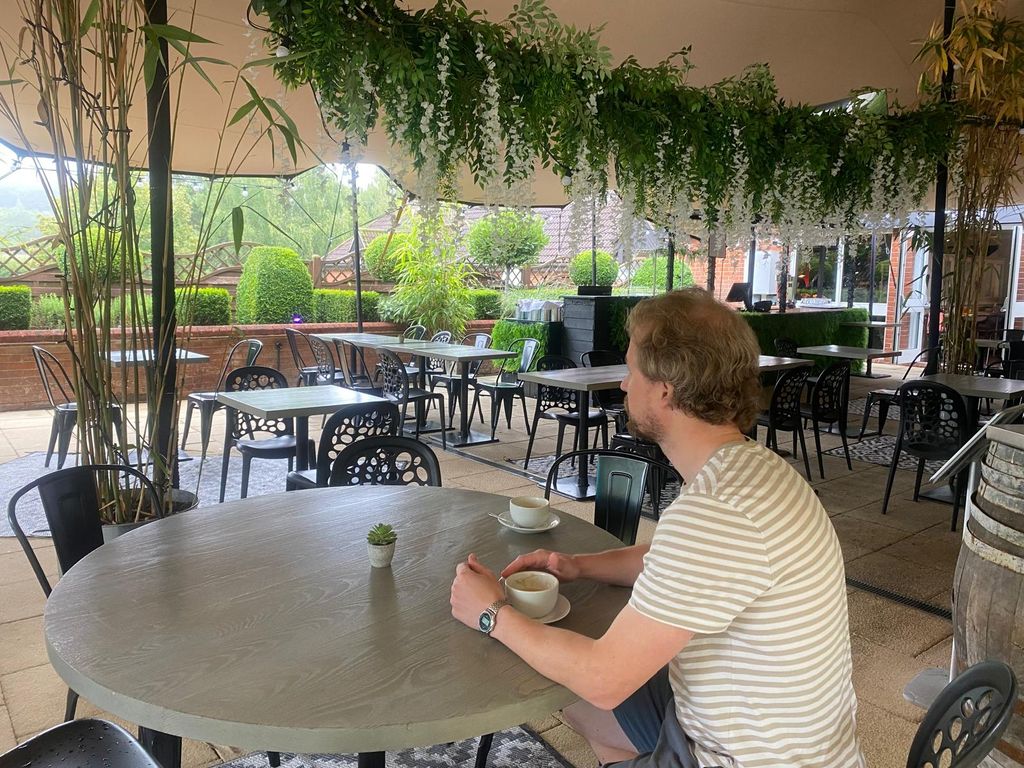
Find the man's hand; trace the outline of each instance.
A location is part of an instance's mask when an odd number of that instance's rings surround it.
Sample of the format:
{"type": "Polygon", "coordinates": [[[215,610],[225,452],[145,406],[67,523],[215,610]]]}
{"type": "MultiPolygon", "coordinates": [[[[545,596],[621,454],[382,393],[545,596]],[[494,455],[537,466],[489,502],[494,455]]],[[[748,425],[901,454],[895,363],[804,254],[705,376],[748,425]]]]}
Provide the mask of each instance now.
{"type": "Polygon", "coordinates": [[[502,571],[501,576],[506,577],[517,572],[527,570],[534,570],[545,571],[554,575],[563,583],[573,581],[580,577],[580,569],[573,556],[545,550],[534,550],[536,551],[518,557],[502,571]]]}
{"type": "Polygon", "coordinates": [[[453,617],[472,628],[477,629],[480,615],[494,602],[505,597],[504,591],[493,571],[481,564],[474,554],[470,554],[466,562],[460,563],[456,569],[456,575],[452,585],[450,600],[453,617]]]}

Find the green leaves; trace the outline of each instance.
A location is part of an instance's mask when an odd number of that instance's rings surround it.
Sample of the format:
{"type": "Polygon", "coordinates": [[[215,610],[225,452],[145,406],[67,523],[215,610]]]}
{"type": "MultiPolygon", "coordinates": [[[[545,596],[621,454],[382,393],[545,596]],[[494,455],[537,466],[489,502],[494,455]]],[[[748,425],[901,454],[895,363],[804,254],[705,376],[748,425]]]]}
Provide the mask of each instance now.
{"type": "Polygon", "coordinates": [[[233,208],[231,212],[233,244],[237,255],[241,248],[244,232],[244,212],[242,207],[238,206],[233,208]]]}

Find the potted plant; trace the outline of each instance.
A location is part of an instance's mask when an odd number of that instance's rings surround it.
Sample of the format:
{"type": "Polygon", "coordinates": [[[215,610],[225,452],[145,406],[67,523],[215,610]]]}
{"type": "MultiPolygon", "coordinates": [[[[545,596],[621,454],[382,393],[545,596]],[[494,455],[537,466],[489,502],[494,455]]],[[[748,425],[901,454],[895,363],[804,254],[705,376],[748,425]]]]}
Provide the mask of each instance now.
{"type": "Polygon", "coordinates": [[[394,555],[397,534],[391,524],[379,523],[369,529],[367,536],[369,560],[372,567],[383,568],[390,566],[394,555]]]}

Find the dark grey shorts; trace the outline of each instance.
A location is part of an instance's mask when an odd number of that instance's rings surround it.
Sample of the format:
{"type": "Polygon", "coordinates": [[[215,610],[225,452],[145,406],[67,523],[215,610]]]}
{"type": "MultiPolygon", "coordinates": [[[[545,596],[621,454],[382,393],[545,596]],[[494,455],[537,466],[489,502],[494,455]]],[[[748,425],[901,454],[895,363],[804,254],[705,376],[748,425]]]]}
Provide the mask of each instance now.
{"type": "Polygon", "coordinates": [[[677,721],[674,702],[666,667],[612,711],[620,726],[640,755],[633,760],[615,763],[616,768],[700,768],[693,755],[689,740],[677,721]]]}

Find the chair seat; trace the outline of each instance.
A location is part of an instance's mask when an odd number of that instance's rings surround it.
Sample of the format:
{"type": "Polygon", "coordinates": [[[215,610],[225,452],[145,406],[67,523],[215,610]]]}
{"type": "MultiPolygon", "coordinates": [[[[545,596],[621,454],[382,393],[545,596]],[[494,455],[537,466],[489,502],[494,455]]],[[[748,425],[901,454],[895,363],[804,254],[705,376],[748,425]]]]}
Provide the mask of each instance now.
{"type": "Polygon", "coordinates": [[[276,437],[254,440],[245,439],[236,441],[236,446],[240,451],[267,456],[274,454],[285,457],[294,454],[296,449],[296,438],[292,435],[283,435],[276,437]]]}
{"type": "Polygon", "coordinates": [[[486,390],[515,390],[522,387],[522,381],[504,382],[492,382],[476,380],[472,383],[475,387],[486,390]]]}
{"type": "MultiPolygon", "coordinates": [[[[550,411],[542,415],[542,417],[552,418],[561,421],[576,423],[580,421],[578,412],[566,412],[550,411]]],[[[587,425],[599,424],[608,420],[608,414],[602,410],[593,408],[588,410],[587,417],[587,425]]]]}
{"type": "MultiPolygon", "coordinates": [[[[793,431],[798,425],[792,417],[780,420],[774,425],[777,430],[784,431],[793,431]]],[[[758,426],[768,427],[772,426],[768,412],[763,412],[757,416],[756,422],[758,426]]],[[[809,413],[806,418],[810,418],[809,413]]],[[[803,417],[803,412],[800,417],[803,417]]]]}
{"type": "Polygon", "coordinates": [[[316,477],[317,473],[316,468],[302,471],[292,471],[288,473],[286,481],[286,488],[295,490],[310,489],[317,487],[316,477]]]}
{"type": "Polygon", "coordinates": [[[199,403],[212,401],[216,402],[217,392],[193,392],[188,395],[188,401],[196,402],[199,403]]]}
{"type": "Polygon", "coordinates": [[[897,397],[897,391],[890,389],[880,389],[876,390],[873,390],[868,394],[876,400],[884,398],[895,400],[897,397]]]}
{"type": "MultiPolygon", "coordinates": [[[[817,418],[820,423],[830,424],[839,421],[842,415],[837,412],[818,412],[817,418]]],[[[811,405],[801,405],[801,416],[806,419],[811,419],[816,418],[811,405]]]]}
{"type": "Polygon", "coordinates": [[[35,766],[39,768],[56,768],[67,765],[102,765],[111,768],[160,768],[160,766],[128,732],[116,724],[94,718],[85,718],[62,723],[38,734],[0,757],[0,766],[35,766]]]}

